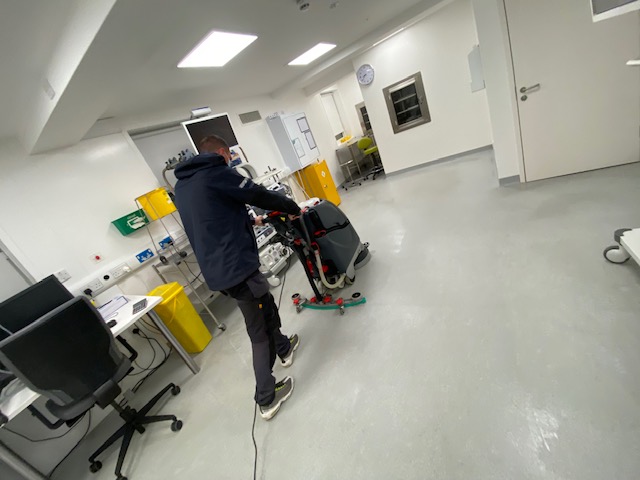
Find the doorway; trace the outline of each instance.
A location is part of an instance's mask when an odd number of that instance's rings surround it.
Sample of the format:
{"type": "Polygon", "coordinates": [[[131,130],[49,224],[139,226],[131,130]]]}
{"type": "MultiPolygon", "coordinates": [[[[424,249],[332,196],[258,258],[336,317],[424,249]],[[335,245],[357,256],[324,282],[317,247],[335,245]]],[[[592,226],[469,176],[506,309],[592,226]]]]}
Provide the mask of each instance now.
{"type": "Polygon", "coordinates": [[[593,24],[589,2],[584,0],[536,0],[504,0],[511,46],[524,161],[524,174],[526,182],[640,161],[640,139],[638,133],[640,122],[640,69],[626,66],[628,60],[639,56],[640,27],[637,15],[632,14],[593,24]]]}
{"type": "Polygon", "coordinates": [[[30,286],[31,283],[26,279],[24,275],[17,267],[10,257],[0,248],[0,303],[30,286]]]}

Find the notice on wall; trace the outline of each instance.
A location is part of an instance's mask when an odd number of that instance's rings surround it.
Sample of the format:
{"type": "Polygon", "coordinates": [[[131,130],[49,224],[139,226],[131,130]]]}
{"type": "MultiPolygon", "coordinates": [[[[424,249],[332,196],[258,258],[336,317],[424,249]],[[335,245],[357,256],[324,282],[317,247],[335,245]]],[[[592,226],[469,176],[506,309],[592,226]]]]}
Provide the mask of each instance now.
{"type": "Polygon", "coordinates": [[[300,139],[296,138],[292,140],[293,145],[299,158],[304,158],[305,154],[304,148],[300,139]]]}
{"type": "Polygon", "coordinates": [[[482,62],[480,49],[479,45],[475,45],[469,54],[468,58],[471,80],[471,91],[476,92],[485,89],[485,82],[482,62]]]}

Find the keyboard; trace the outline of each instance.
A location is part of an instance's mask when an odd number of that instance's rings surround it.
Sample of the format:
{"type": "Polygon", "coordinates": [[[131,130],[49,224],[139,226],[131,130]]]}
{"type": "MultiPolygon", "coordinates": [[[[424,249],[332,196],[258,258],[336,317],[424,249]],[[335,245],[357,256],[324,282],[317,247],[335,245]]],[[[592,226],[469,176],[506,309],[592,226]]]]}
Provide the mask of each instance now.
{"type": "Polygon", "coordinates": [[[133,313],[134,315],[145,309],[147,305],[147,300],[146,298],[136,302],[133,306],[133,313]]]}

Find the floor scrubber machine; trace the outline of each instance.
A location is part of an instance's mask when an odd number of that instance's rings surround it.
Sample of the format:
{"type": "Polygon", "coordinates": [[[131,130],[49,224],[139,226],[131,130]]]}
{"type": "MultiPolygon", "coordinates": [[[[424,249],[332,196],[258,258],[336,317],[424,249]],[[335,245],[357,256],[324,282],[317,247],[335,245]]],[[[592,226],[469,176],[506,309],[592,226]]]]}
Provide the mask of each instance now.
{"type": "Polygon", "coordinates": [[[367,300],[361,293],[357,292],[347,299],[340,297],[334,298],[337,291],[348,285],[352,285],[355,280],[357,270],[367,264],[371,257],[367,243],[363,244],[348,218],[338,207],[326,200],[317,200],[303,210],[301,216],[292,220],[282,212],[268,212],[265,220],[272,224],[284,243],[293,249],[301,262],[314,294],[309,300],[297,292],[292,299],[298,313],[304,308],[323,310],[339,310],[340,314],[344,314],[346,308],[364,304],[367,300]]]}

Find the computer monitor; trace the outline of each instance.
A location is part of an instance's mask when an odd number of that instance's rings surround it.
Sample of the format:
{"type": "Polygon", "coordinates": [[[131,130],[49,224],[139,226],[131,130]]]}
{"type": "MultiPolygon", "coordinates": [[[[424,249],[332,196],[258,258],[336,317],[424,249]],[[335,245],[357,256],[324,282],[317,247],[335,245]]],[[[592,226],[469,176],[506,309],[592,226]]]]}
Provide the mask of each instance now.
{"type": "Polygon", "coordinates": [[[199,145],[201,140],[205,137],[211,135],[217,135],[223,138],[231,148],[239,145],[229,118],[228,114],[219,114],[182,122],[182,124],[196,152],[199,153],[199,145]]]}
{"type": "Polygon", "coordinates": [[[0,304],[0,340],[4,339],[61,305],[74,298],[74,297],[55,276],[51,275],[1,303],[0,304]]]}
{"type": "Polygon", "coordinates": [[[591,0],[591,4],[594,22],[603,20],[634,11],[640,10],[640,0],[591,0]]]}

